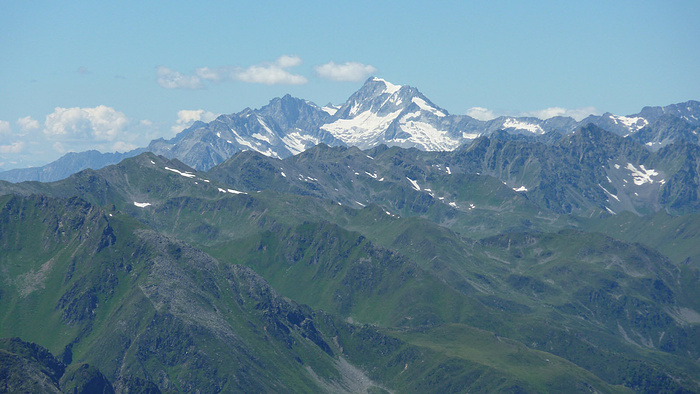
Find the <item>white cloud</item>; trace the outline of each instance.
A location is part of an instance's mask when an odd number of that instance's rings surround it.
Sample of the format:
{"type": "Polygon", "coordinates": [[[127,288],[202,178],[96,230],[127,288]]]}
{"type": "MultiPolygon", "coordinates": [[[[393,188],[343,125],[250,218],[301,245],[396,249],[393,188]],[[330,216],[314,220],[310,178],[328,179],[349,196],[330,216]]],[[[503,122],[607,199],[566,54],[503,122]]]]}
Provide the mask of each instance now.
{"type": "Polygon", "coordinates": [[[273,62],[265,62],[261,64],[247,67],[224,66],[216,67],[203,67],[195,68],[191,76],[162,66],[157,67],[157,81],[161,87],[172,89],[176,88],[185,89],[200,89],[205,87],[204,83],[208,81],[218,83],[226,81],[238,81],[250,83],[260,83],[269,85],[280,84],[287,84],[296,85],[308,83],[307,77],[292,73],[287,69],[298,66],[302,63],[302,59],[295,55],[282,55],[273,62]]]}
{"type": "Polygon", "coordinates": [[[40,123],[36,120],[32,118],[30,117],[32,116],[28,116],[20,118],[16,121],[17,126],[18,124],[22,130],[22,131],[27,132],[33,130],[39,129],[40,127],[40,123]]]}
{"type": "Polygon", "coordinates": [[[320,77],[336,81],[351,81],[355,82],[364,80],[370,75],[376,72],[376,68],[370,65],[366,65],[356,62],[348,62],[341,64],[337,64],[332,61],[323,65],[315,66],[314,68],[316,72],[320,77]]]}
{"type": "MultiPolygon", "coordinates": [[[[128,151],[141,146],[147,146],[152,139],[170,136],[170,124],[161,123],[145,120],[129,119],[125,114],[110,107],[102,105],[90,108],[57,108],[51,113],[45,115],[46,121],[40,122],[28,116],[17,119],[11,133],[7,136],[0,134],[0,161],[4,162],[3,170],[8,169],[44,165],[71,151],[80,152],[94,149],[102,152],[121,151],[128,151]]],[[[203,111],[198,117],[207,119],[208,114],[203,111]]]]}
{"type": "Polygon", "coordinates": [[[196,110],[182,110],[178,111],[177,116],[178,118],[176,124],[172,128],[173,133],[178,133],[188,127],[192,125],[195,121],[210,122],[216,119],[220,115],[201,109],[196,110]]]}
{"type": "Polygon", "coordinates": [[[277,59],[275,63],[280,67],[285,68],[295,67],[301,65],[302,61],[301,58],[295,55],[282,55],[277,59]]]}
{"type": "Polygon", "coordinates": [[[0,145],[0,153],[19,153],[23,151],[25,146],[25,142],[19,141],[21,142],[17,142],[7,145],[0,145]]]}
{"type": "Polygon", "coordinates": [[[304,84],[308,81],[306,78],[300,75],[295,75],[275,65],[269,66],[252,66],[244,70],[237,73],[236,77],[239,81],[251,83],[260,83],[268,85],[281,84],[297,85],[304,84]]]}
{"type": "Polygon", "coordinates": [[[10,122],[0,120],[0,135],[6,134],[10,134],[11,132],[10,122]]]}
{"type": "Polygon", "coordinates": [[[529,116],[536,117],[543,120],[551,118],[557,116],[572,117],[577,121],[579,121],[590,115],[598,113],[594,107],[587,107],[575,109],[569,109],[557,107],[551,107],[546,109],[534,111],[530,111],[522,113],[522,116],[529,116]]]}
{"type": "Polygon", "coordinates": [[[233,75],[235,79],[243,82],[254,83],[260,83],[269,85],[282,84],[298,85],[307,83],[309,81],[304,76],[290,73],[287,68],[298,66],[301,62],[300,57],[284,55],[277,59],[274,63],[267,63],[260,65],[251,66],[245,69],[234,71],[233,75]]]}
{"type": "Polygon", "coordinates": [[[478,120],[485,121],[494,119],[499,116],[492,111],[486,108],[480,107],[472,107],[467,110],[466,113],[469,116],[478,120]]]}
{"type": "Polygon", "coordinates": [[[44,134],[53,139],[76,139],[106,141],[112,141],[122,132],[123,132],[129,121],[125,114],[106,106],[102,105],[94,108],[65,108],[57,107],[52,114],[46,115],[44,134]]]}
{"type": "Polygon", "coordinates": [[[203,87],[201,80],[198,76],[185,75],[179,72],[175,71],[163,66],[158,66],[156,69],[158,83],[161,87],[171,89],[200,89],[203,87]]]}
{"type": "Polygon", "coordinates": [[[208,80],[216,82],[220,82],[230,78],[231,71],[231,67],[223,66],[224,67],[211,68],[207,67],[195,68],[195,75],[201,79],[208,80]]]}

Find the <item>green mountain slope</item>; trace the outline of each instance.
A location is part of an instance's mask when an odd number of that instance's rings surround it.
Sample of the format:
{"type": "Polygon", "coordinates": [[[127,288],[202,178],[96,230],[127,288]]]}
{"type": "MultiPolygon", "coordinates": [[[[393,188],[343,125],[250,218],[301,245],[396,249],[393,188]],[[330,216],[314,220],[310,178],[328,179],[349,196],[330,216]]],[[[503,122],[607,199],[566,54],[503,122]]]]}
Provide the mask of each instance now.
{"type": "Polygon", "coordinates": [[[155,382],[162,390],[275,390],[306,390],[318,387],[303,366],[312,367],[321,378],[340,374],[328,367],[332,351],[307,319],[311,312],[279,297],[255,274],[237,266],[222,266],[210,257],[177,241],[163,237],[126,218],[106,214],[99,209],[77,199],[68,202],[37,197],[26,199],[11,197],[3,200],[2,241],[5,251],[1,261],[4,283],[12,284],[3,292],[0,332],[5,336],[21,335],[27,339],[47,346],[68,362],[88,362],[99,367],[112,380],[133,377],[155,382]],[[62,229],[59,240],[44,236],[57,226],[62,229]],[[44,244],[37,248],[31,237],[44,238],[44,244]]]}
{"type": "MultiPolygon", "coordinates": [[[[470,388],[475,391],[517,389],[534,392],[540,378],[513,374],[510,370],[422,346],[413,345],[368,326],[349,324],[278,295],[263,279],[245,266],[225,264],[182,242],[161,235],[116,212],[106,212],[79,199],[62,200],[36,196],[29,197],[7,196],[2,198],[0,242],[6,252],[0,260],[4,290],[0,299],[2,336],[20,335],[53,350],[68,366],[65,372],[40,372],[53,378],[52,388],[91,387],[99,373],[84,363],[98,367],[117,390],[184,391],[342,391],[382,390],[383,386],[404,391],[439,391],[470,388]]],[[[605,392],[612,388],[574,365],[572,379],[605,392]]],[[[37,380],[11,371],[12,378],[27,384],[37,380]]],[[[524,349],[526,358],[539,357],[524,349]]]]}
{"type": "Polygon", "coordinates": [[[631,141],[588,127],[549,146],[522,140],[479,139],[472,147],[448,154],[380,147],[368,151],[320,146],[282,161],[244,151],[205,174],[153,154],[144,154],[98,171],[87,170],[55,183],[0,184],[0,294],[0,336],[17,336],[46,347],[74,371],[72,381],[80,381],[82,362],[98,368],[119,392],[133,384],[169,391],[405,391],[506,390],[535,392],[564,390],[568,381],[575,390],[697,391],[700,338],[698,267],[691,263],[695,255],[692,214],[639,216],[603,214],[606,208],[628,207],[638,213],[656,211],[666,202],[646,198],[664,193],[666,184],[648,182],[633,192],[622,190],[630,166],[656,180],[640,163],[666,175],[679,174],[695,160],[674,144],[652,154],[631,141]],[[569,211],[588,214],[588,219],[562,214],[569,211]]]}

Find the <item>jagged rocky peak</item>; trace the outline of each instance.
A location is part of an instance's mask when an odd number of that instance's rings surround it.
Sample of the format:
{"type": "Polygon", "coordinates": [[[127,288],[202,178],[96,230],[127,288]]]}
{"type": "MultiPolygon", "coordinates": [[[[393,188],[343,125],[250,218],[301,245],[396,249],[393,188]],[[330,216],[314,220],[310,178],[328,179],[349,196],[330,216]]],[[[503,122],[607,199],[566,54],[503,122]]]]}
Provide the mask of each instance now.
{"type": "Polygon", "coordinates": [[[401,86],[392,84],[382,79],[370,77],[360,89],[350,96],[350,97],[338,110],[335,114],[336,118],[348,119],[368,111],[379,112],[382,108],[388,99],[402,88],[401,86]]]}
{"type": "Polygon", "coordinates": [[[649,120],[650,123],[656,121],[664,116],[671,116],[680,118],[692,125],[700,125],[700,101],[691,100],[686,102],[675,104],[673,104],[662,107],[657,106],[653,107],[648,106],[643,108],[639,115],[639,116],[649,120]]]}
{"type": "Polygon", "coordinates": [[[362,88],[358,90],[355,94],[364,98],[371,97],[377,97],[385,94],[392,95],[397,92],[403,88],[409,86],[397,85],[389,82],[383,79],[375,77],[370,77],[365,83],[362,88]]]}
{"type": "Polygon", "coordinates": [[[270,101],[269,104],[259,110],[259,114],[264,117],[270,117],[283,128],[296,126],[308,128],[317,128],[319,123],[324,123],[330,119],[330,114],[319,107],[315,104],[309,101],[294,97],[288,94],[280,98],[275,98],[270,101]]]}

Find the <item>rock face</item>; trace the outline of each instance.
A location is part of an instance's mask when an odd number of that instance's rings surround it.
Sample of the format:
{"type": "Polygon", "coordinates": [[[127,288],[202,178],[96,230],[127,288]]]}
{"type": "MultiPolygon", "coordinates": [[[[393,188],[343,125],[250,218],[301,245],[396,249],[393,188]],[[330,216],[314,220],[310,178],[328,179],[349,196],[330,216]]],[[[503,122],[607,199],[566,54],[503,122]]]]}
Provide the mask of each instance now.
{"type": "MultiPolygon", "coordinates": [[[[5,338],[0,340],[0,387],[3,392],[13,393],[18,392],[67,393],[99,393],[110,394],[114,393],[112,385],[97,368],[84,363],[68,367],[57,359],[46,349],[33,343],[25,342],[18,338],[5,338]]],[[[133,385],[131,389],[137,389],[133,385]]]]}
{"type": "Polygon", "coordinates": [[[155,140],[149,146],[150,151],[171,158],[176,158],[196,169],[206,170],[218,164],[242,150],[254,150],[271,157],[282,158],[297,154],[319,143],[337,145],[342,143],[328,133],[318,127],[331,117],[328,113],[312,103],[286,95],[282,98],[272,99],[268,105],[258,110],[246,109],[239,113],[230,115],[223,115],[208,124],[198,122],[171,140],[155,140]]]}

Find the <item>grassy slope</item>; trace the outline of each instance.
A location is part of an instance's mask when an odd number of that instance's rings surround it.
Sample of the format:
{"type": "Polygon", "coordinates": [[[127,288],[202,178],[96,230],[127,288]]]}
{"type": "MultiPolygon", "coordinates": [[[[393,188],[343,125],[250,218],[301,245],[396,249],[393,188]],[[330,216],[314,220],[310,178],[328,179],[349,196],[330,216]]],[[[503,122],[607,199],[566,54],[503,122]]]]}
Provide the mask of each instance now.
{"type": "MultiPolygon", "coordinates": [[[[564,353],[562,348],[571,337],[563,334],[563,327],[553,328],[551,338],[543,338],[542,321],[557,321],[562,314],[547,314],[538,304],[542,295],[538,289],[548,290],[545,271],[527,270],[527,263],[514,272],[499,261],[527,260],[492,245],[476,253],[469,242],[448,231],[415,219],[397,219],[374,207],[358,211],[326,201],[289,195],[265,192],[248,195],[221,194],[213,184],[194,184],[195,180],[161,169],[164,164],[149,156],[143,156],[140,162],[132,161],[103,172],[80,178],[73,184],[63,183],[58,190],[67,195],[73,190],[84,192],[98,204],[110,203],[160,230],[198,243],[219,256],[222,261],[231,261],[231,255],[260,267],[265,263],[275,286],[294,293],[312,305],[341,313],[354,310],[362,317],[361,321],[392,323],[404,321],[413,314],[404,313],[416,304],[421,313],[420,323],[459,322],[468,317],[467,323],[513,336],[518,330],[487,313],[477,314],[482,304],[450,296],[450,304],[436,307],[431,301],[438,300],[450,291],[469,293],[467,285],[478,293],[484,290],[498,291],[498,298],[481,297],[479,301],[487,307],[486,311],[503,311],[523,319],[523,331],[533,333],[516,338],[542,338],[544,343],[570,359],[581,356],[575,353],[564,353]],[[378,301],[384,293],[367,293],[362,289],[363,275],[384,271],[376,262],[347,268],[340,279],[326,276],[319,284],[313,283],[319,271],[302,270],[305,264],[298,264],[284,277],[279,269],[287,258],[286,254],[294,255],[305,220],[316,221],[319,215],[346,228],[361,232],[380,245],[398,250],[412,258],[403,263],[395,265],[396,271],[384,277],[387,289],[393,289],[412,264],[429,273],[427,281],[416,281],[383,303],[378,301]],[[326,289],[338,290],[344,286],[351,296],[350,310],[329,298],[326,289]],[[272,250],[266,258],[256,261],[255,248],[267,234],[272,250]],[[155,205],[145,209],[135,208],[132,202],[145,197],[155,205]],[[449,284],[452,290],[434,291],[436,277],[449,284]],[[112,200],[101,197],[114,195],[105,191],[105,187],[120,190],[112,200]],[[133,176],[134,172],[143,171],[155,165],[146,176],[133,176]],[[314,284],[306,289],[298,289],[299,282],[314,284]],[[281,230],[290,231],[285,238],[274,235],[281,230]],[[228,237],[230,245],[216,243],[228,237]],[[520,306],[535,308],[535,315],[520,306]],[[465,266],[463,252],[471,258],[465,266]],[[437,254],[440,259],[431,262],[437,254]]],[[[301,261],[310,262],[318,248],[310,247],[300,252],[301,261]]],[[[553,301],[566,299],[566,292],[548,296],[553,301]]],[[[605,375],[610,382],[619,379],[620,372],[605,375]]],[[[605,341],[616,341],[617,333],[609,333],[605,341]]],[[[530,252],[535,260],[543,256],[533,248],[530,252]]],[[[600,279],[608,278],[606,271],[599,271],[600,279]]],[[[679,292],[681,303],[690,298],[679,292]]],[[[592,356],[587,365],[596,364],[596,358],[592,356]]],[[[418,204],[407,213],[413,212],[423,205],[418,204]]],[[[590,282],[594,287],[602,284],[596,280],[590,282]]],[[[316,229],[311,229],[311,237],[317,236],[316,229]]],[[[560,259],[558,264],[567,264],[567,259],[560,259]]],[[[676,343],[681,350],[688,344],[676,343]]],[[[605,351],[597,359],[606,358],[605,351]]],[[[356,254],[359,260],[367,256],[356,254]]],[[[575,316],[579,311],[567,311],[575,316]]],[[[451,223],[440,219],[441,224],[451,223]]]]}
{"type": "Polygon", "coordinates": [[[147,230],[128,217],[107,213],[76,198],[70,202],[39,197],[3,197],[3,225],[0,240],[9,253],[2,256],[3,281],[15,284],[15,288],[6,288],[0,304],[5,318],[0,326],[0,336],[20,334],[45,345],[64,358],[72,358],[77,372],[82,361],[97,366],[111,379],[142,379],[156,383],[163,390],[191,391],[195,388],[209,390],[315,391],[319,387],[352,389],[342,371],[340,355],[363,367],[372,378],[394,387],[411,391],[436,391],[470,387],[475,391],[517,387],[531,391],[531,382],[498,368],[409,344],[377,332],[374,328],[351,325],[323,314],[319,315],[277,295],[260,277],[242,267],[223,265],[181,242],[169,239],[147,230]],[[35,276],[31,293],[27,294],[26,273],[41,271],[42,253],[51,253],[55,260],[42,278],[35,276]],[[46,241],[41,250],[24,244],[54,233],[54,225],[67,229],[60,240],[46,241]],[[367,358],[369,347],[383,357],[367,358]],[[89,240],[90,236],[110,240],[106,243],[89,240]],[[416,366],[405,371],[403,365],[416,366]],[[94,246],[104,244],[99,251],[94,246]]]}

